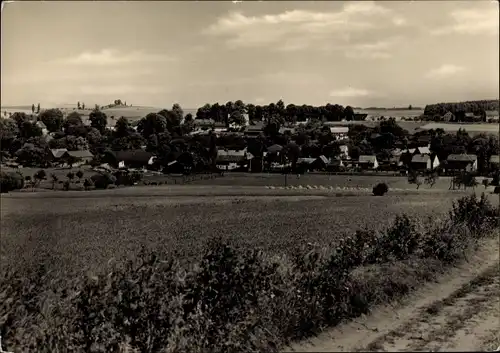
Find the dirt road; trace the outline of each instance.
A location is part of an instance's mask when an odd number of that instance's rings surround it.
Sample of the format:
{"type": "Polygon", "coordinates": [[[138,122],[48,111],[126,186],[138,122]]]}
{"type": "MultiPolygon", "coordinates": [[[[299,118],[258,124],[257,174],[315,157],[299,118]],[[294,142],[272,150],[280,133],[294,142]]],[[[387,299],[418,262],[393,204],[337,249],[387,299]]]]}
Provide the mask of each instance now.
{"type": "Polygon", "coordinates": [[[500,346],[500,290],[499,239],[487,241],[468,263],[454,269],[436,283],[432,283],[395,306],[387,306],[375,309],[371,314],[323,333],[307,342],[302,342],[291,347],[288,351],[312,352],[349,351],[494,351],[500,346]]]}

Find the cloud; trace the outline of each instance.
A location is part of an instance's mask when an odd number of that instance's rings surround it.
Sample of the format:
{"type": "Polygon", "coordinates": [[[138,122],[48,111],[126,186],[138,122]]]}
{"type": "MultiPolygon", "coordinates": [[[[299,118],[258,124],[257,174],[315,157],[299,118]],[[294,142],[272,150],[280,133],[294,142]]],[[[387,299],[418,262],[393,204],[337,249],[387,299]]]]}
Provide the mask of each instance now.
{"type": "Polygon", "coordinates": [[[431,70],[426,74],[427,79],[428,78],[437,79],[443,78],[450,77],[465,70],[463,67],[451,64],[444,64],[439,67],[431,70]]]}
{"type": "Polygon", "coordinates": [[[461,9],[456,10],[451,13],[450,16],[453,22],[451,25],[446,25],[440,28],[430,30],[432,35],[446,35],[455,33],[460,34],[478,35],[481,34],[493,35],[498,34],[499,28],[498,5],[495,4],[496,8],[461,9]]]}
{"type": "Polygon", "coordinates": [[[64,58],[56,61],[59,63],[73,65],[103,66],[124,64],[129,63],[145,63],[171,61],[173,58],[165,55],[145,53],[141,51],[135,51],[124,53],[120,53],[119,51],[112,49],[103,49],[98,52],[84,52],[74,57],[64,58]]]}
{"type": "Polygon", "coordinates": [[[338,45],[347,45],[362,37],[368,32],[403,26],[407,22],[404,18],[398,15],[391,10],[372,1],[364,1],[362,2],[350,2],[344,5],[342,9],[336,12],[317,12],[305,10],[293,10],[271,15],[253,16],[248,16],[240,12],[233,12],[219,19],[204,31],[205,35],[221,37],[225,38],[228,46],[235,48],[264,46],[278,50],[294,51],[309,48],[332,48],[338,45]]]}
{"type": "Polygon", "coordinates": [[[360,89],[349,87],[341,89],[330,91],[330,97],[338,98],[357,97],[365,97],[372,94],[371,92],[365,89],[360,89]]]}

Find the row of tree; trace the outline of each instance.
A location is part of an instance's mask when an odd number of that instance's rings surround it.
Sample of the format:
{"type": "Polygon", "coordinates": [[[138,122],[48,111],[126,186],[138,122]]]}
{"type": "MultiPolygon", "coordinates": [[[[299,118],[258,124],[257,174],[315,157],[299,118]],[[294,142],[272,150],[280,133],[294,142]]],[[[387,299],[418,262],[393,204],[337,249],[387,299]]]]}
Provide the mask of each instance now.
{"type": "Polygon", "coordinates": [[[465,113],[473,113],[476,115],[481,116],[486,115],[485,112],[488,111],[499,111],[499,100],[480,100],[478,101],[470,101],[454,103],[446,103],[430,104],[425,106],[424,111],[424,115],[433,117],[437,115],[441,116],[449,112],[450,112],[457,117],[457,121],[462,121],[459,120],[461,115],[465,115],[465,113]]]}
{"type": "Polygon", "coordinates": [[[344,107],[337,104],[333,105],[328,103],[324,106],[298,105],[290,104],[286,106],[282,100],[266,105],[245,104],[240,100],[233,102],[228,102],[222,105],[218,103],[210,104],[206,104],[198,109],[196,115],[196,119],[211,119],[217,122],[223,122],[227,124],[239,124],[243,123],[245,114],[248,114],[249,120],[264,121],[269,122],[276,119],[279,123],[303,121],[314,119],[329,121],[354,120],[354,111],[352,107],[348,106],[344,107]]]}

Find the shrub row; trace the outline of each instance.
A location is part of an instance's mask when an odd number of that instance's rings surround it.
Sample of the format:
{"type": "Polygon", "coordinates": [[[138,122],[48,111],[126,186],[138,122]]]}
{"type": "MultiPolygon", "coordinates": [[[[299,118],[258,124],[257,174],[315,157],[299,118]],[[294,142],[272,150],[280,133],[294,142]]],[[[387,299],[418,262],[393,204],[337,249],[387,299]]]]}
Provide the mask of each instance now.
{"type": "Polygon", "coordinates": [[[77,277],[69,282],[40,269],[30,273],[3,270],[0,285],[0,325],[5,349],[17,352],[196,352],[277,351],[289,342],[313,334],[322,328],[368,312],[373,305],[405,293],[430,275],[424,265],[430,263],[449,264],[460,259],[473,242],[489,234],[497,224],[498,212],[482,195],[479,200],[474,196],[466,197],[455,203],[447,219],[426,226],[405,215],[398,216],[386,230],[378,233],[370,230],[359,231],[327,249],[305,248],[289,256],[269,256],[257,250],[240,249],[223,240],[212,240],[200,262],[184,268],[175,260],[144,250],[135,259],[125,263],[113,264],[103,273],[96,276],[77,277]],[[395,264],[407,264],[391,274],[381,272],[395,264]],[[370,268],[380,272],[371,275],[370,268]]]}

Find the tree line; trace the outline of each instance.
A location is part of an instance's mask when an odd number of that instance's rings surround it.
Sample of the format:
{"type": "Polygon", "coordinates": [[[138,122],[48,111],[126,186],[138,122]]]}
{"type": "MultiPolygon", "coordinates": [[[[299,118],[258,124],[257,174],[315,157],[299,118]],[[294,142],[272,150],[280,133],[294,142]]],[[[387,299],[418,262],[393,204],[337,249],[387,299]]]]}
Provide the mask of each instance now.
{"type": "Polygon", "coordinates": [[[424,115],[432,117],[437,115],[441,116],[449,112],[450,112],[454,115],[459,119],[467,113],[472,113],[479,116],[486,116],[485,111],[499,111],[499,100],[480,100],[478,101],[469,101],[453,103],[444,103],[430,104],[425,106],[424,111],[424,115]]]}

